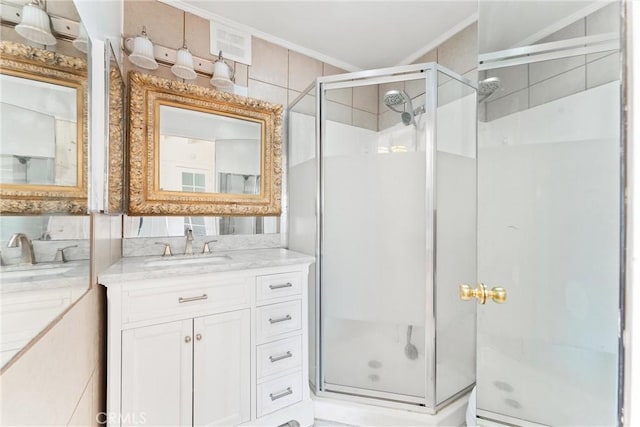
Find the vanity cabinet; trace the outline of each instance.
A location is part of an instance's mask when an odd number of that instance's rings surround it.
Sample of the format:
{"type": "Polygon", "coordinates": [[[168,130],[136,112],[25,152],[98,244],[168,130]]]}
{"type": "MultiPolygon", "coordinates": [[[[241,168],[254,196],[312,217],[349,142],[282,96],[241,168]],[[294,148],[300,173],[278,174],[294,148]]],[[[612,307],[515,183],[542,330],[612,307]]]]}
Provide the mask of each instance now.
{"type": "Polygon", "coordinates": [[[158,258],[122,259],[98,279],[108,289],[108,348],[107,417],[109,425],[161,425],[184,426],[279,425],[295,420],[302,426],[313,425],[313,409],[308,388],[307,275],[312,258],[282,249],[231,252],[229,264],[182,264],[174,259],[158,267],[158,258]]]}
{"type": "Polygon", "coordinates": [[[250,365],[250,309],[236,311],[126,330],[122,332],[122,413],[127,414],[144,414],[148,425],[191,425],[193,419],[193,425],[227,426],[240,424],[250,420],[250,370],[245,368],[250,365]]]}

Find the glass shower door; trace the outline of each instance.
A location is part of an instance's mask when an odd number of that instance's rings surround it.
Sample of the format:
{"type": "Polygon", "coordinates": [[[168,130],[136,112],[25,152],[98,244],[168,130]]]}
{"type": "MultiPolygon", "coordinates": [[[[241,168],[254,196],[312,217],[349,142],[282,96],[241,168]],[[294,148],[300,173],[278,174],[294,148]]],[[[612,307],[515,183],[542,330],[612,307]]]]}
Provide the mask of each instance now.
{"type": "Polygon", "coordinates": [[[425,147],[427,118],[424,113],[425,73],[412,80],[370,84],[326,90],[322,136],[322,256],[321,269],[322,291],[322,370],[325,390],[406,402],[424,403],[427,396],[426,366],[433,361],[425,349],[426,290],[429,279],[426,233],[426,198],[431,190],[427,188],[425,147]],[[399,112],[391,109],[384,103],[384,95],[394,90],[406,98],[404,104],[394,106],[399,112]],[[401,112],[417,111],[414,118],[403,123],[401,112]]]}
{"type": "MultiPolygon", "coordinates": [[[[621,231],[620,52],[616,47],[611,50],[586,43],[594,37],[617,37],[620,3],[593,2],[599,9],[530,47],[532,55],[513,66],[513,58],[486,70],[480,79],[498,77],[503,87],[481,104],[479,122],[478,185],[478,278],[489,287],[502,286],[508,291],[505,304],[488,303],[478,307],[478,416],[515,425],[613,426],[618,424],[620,240],[621,231]],[[567,34],[582,43],[574,50],[552,52],[558,59],[544,60],[534,50],[568,45],[567,34]]],[[[482,26],[484,16],[491,17],[496,5],[480,3],[480,33],[492,31],[495,25],[482,26]]]]}

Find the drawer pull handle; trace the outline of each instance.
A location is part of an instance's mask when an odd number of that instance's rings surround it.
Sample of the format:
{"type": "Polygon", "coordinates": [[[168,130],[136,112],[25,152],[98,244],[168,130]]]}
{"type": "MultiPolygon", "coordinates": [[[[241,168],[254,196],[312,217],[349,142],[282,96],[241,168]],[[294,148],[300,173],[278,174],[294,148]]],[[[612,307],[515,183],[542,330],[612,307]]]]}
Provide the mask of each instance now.
{"type": "Polygon", "coordinates": [[[284,288],[288,288],[293,286],[293,284],[289,282],[285,283],[286,284],[269,285],[269,287],[272,291],[273,290],[284,288]]]}
{"type": "Polygon", "coordinates": [[[285,354],[278,356],[269,356],[269,360],[273,363],[284,359],[290,358],[293,356],[291,352],[289,351],[288,350],[285,354]]]}
{"type": "Polygon", "coordinates": [[[204,295],[193,297],[186,297],[188,298],[179,297],[178,301],[179,303],[183,303],[195,301],[200,300],[204,300],[208,299],[208,295],[206,294],[202,294],[204,295]]]}
{"type": "Polygon", "coordinates": [[[272,324],[278,323],[280,322],[287,321],[292,319],[291,315],[287,314],[286,316],[280,318],[272,319],[274,318],[269,318],[269,322],[272,324]]]}
{"type": "Polygon", "coordinates": [[[282,398],[289,395],[293,394],[291,387],[288,387],[287,389],[281,392],[277,393],[270,393],[270,395],[269,395],[272,401],[282,398]]]}

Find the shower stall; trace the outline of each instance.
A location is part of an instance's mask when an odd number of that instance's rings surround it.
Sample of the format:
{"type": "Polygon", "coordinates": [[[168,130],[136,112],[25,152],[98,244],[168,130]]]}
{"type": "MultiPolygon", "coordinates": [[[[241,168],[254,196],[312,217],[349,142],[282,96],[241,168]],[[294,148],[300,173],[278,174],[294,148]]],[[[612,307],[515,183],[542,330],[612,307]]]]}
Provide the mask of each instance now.
{"type": "Polygon", "coordinates": [[[310,279],[310,383],[316,395],[359,400],[380,405],[431,413],[468,390],[475,383],[475,306],[458,300],[458,285],[476,283],[476,84],[434,62],[322,77],[298,97],[287,109],[288,137],[285,157],[287,188],[288,248],[316,256],[310,279]]]}

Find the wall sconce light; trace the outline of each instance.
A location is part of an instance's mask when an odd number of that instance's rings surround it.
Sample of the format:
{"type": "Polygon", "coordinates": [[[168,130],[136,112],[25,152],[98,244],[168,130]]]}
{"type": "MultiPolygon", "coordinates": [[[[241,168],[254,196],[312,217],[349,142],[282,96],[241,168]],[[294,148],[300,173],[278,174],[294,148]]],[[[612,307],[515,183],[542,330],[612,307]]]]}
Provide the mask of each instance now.
{"type": "Polygon", "coordinates": [[[88,35],[84,26],[85,25],[79,24],[79,34],[77,38],[72,41],[72,45],[78,50],[84,53],[87,53],[88,47],[88,35]]]}
{"type": "Polygon", "coordinates": [[[184,79],[188,80],[192,80],[196,78],[196,73],[193,67],[193,59],[192,55],[188,49],[185,42],[182,47],[177,52],[176,63],[171,68],[172,73],[178,77],[184,79]]]}
{"type": "Polygon", "coordinates": [[[15,28],[17,33],[26,39],[35,43],[46,45],[55,45],[57,42],[51,31],[51,25],[49,16],[45,10],[43,5],[40,0],[32,0],[22,8],[22,17],[21,21],[15,28]]]}
{"type": "Polygon", "coordinates": [[[133,51],[129,56],[129,60],[136,66],[146,69],[154,70],[158,68],[158,64],[155,59],[154,54],[154,47],[146,32],[146,28],[144,25],[141,35],[132,40],[134,45],[133,51]]]}
{"type": "Polygon", "coordinates": [[[186,40],[186,11],[183,14],[183,47],[178,50],[176,54],[176,63],[170,68],[173,74],[180,78],[188,80],[193,80],[197,76],[193,66],[193,57],[187,47],[186,40]]]}
{"type": "Polygon", "coordinates": [[[222,56],[222,51],[219,51],[218,58],[213,65],[213,70],[212,77],[210,81],[211,85],[219,89],[225,90],[232,88],[234,84],[232,79],[234,78],[232,69],[224,60],[222,56]]]}

